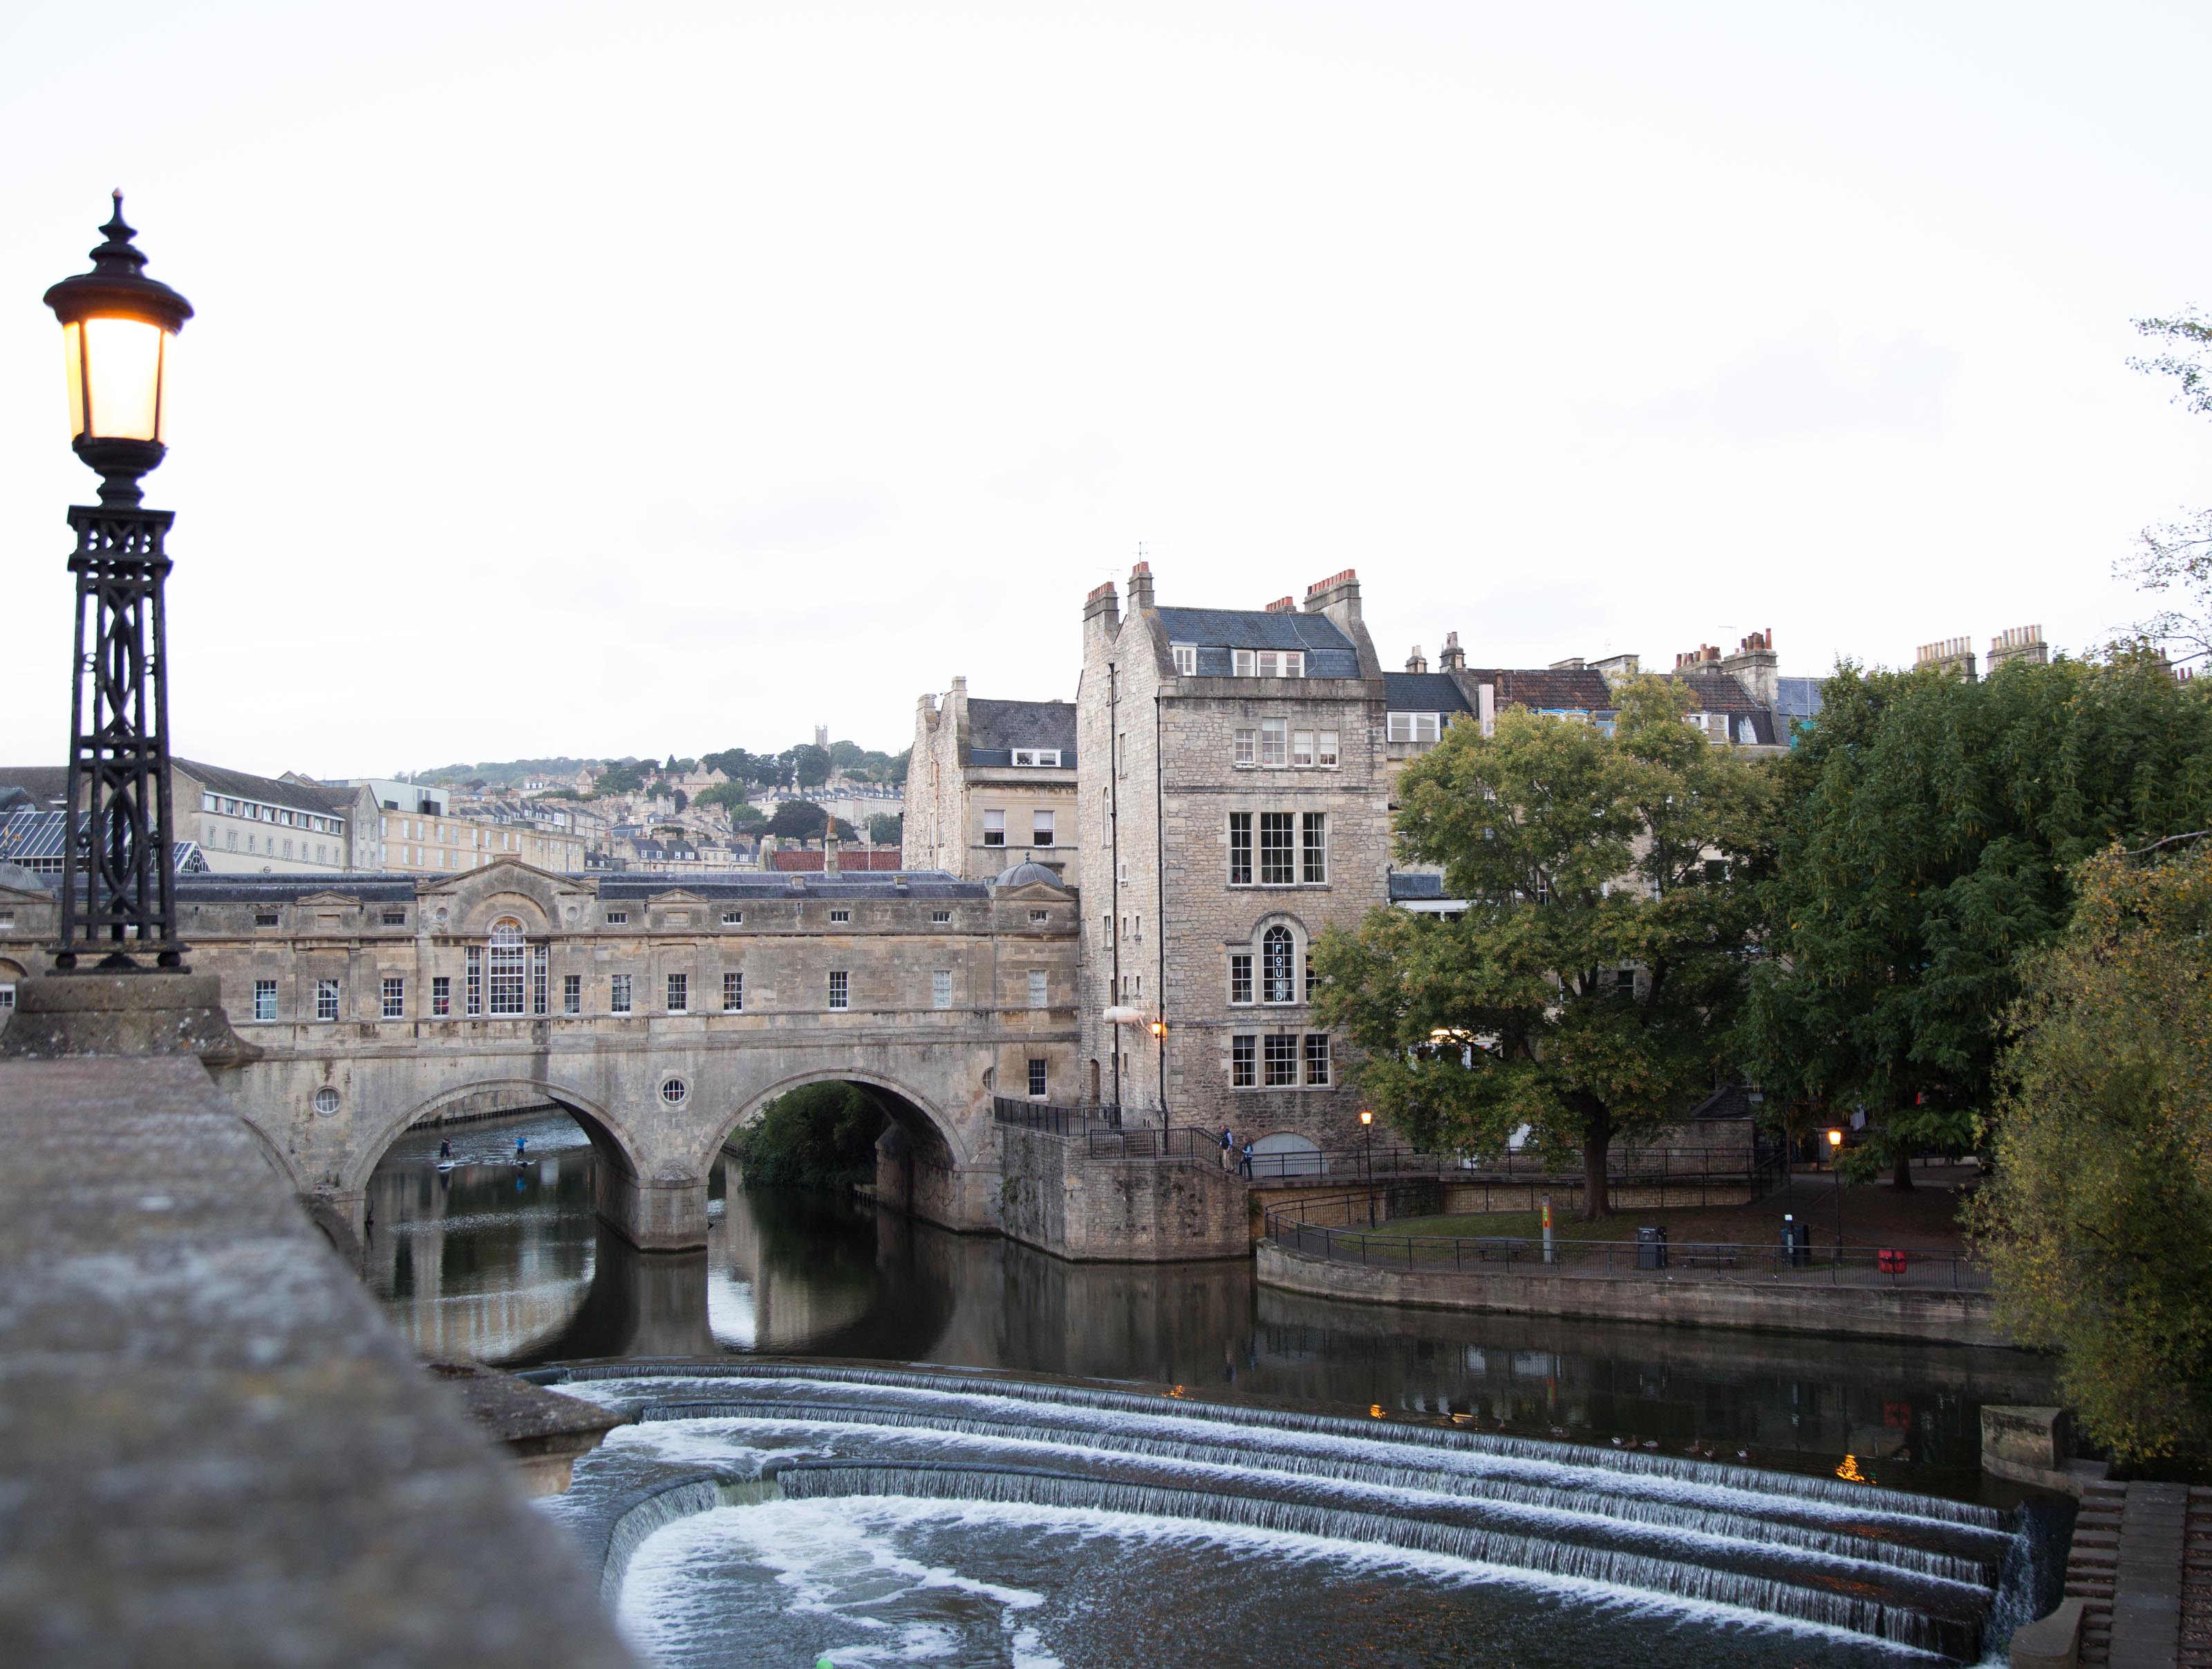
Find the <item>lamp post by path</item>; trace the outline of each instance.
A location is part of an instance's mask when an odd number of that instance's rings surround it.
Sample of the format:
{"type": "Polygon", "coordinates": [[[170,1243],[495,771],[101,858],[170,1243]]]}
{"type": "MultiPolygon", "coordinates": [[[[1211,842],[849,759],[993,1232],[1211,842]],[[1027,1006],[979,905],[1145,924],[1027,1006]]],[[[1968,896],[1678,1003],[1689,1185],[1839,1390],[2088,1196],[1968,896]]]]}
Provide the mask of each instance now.
{"type": "Polygon", "coordinates": [[[1830,1153],[1832,1166],[1834,1170],[1837,1208],[1837,1259],[1841,1262],[1844,1248],[1843,1180],[1839,1166],[1840,1151],[1844,1134],[1840,1128],[1830,1127],[1825,1133],[1830,1153]]]}
{"type": "Polygon", "coordinates": [[[1363,1129],[1364,1153],[1364,1171],[1365,1178],[1370,1229],[1376,1226],[1374,1194],[1372,1182],[1371,1150],[1371,1130],[1373,1114],[1370,1109],[1362,1109],[1358,1115],[1363,1129]]]}
{"type": "Polygon", "coordinates": [[[171,564],[164,545],[173,513],[143,507],[139,480],[163,460],[173,341],[193,310],[180,294],[148,276],[117,193],[90,271],[56,283],[43,297],[63,326],[71,440],[76,454],[102,477],[98,505],[70,507],[76,613],[58,925],[51,972],[18,986],[15,1015],[0,1038],[0,1056],[46,1058],[90,1055],[193,1054],[216,1065],[241,1062],[259,1052],[234,1036],[221,1008],[218,980],[185,970],[175,900],[164,585],[171,564]]]}

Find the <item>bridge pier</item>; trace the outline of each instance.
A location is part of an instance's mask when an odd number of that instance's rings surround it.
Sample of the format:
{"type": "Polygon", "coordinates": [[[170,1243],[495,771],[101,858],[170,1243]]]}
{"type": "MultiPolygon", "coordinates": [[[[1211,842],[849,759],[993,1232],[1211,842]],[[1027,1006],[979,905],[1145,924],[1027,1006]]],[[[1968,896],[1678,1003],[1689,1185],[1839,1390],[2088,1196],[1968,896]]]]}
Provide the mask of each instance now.
{"type": "Polygon", "coordinates": [[[704,1248],[708,1244],[706,1177],[640,1179],[623,1174],[617,1166],[603,1164],[599,1168],[595,1203],[600,1220],[632,1246],[644,1252],[688,1252],[704,1248]]]}

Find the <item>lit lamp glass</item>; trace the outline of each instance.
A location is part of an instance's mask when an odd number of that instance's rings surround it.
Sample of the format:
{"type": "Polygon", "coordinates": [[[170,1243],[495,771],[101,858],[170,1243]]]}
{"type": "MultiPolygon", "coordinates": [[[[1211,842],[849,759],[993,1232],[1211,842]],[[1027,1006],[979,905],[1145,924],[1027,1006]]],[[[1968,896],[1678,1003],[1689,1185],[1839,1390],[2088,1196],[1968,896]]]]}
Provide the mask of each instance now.
{"type": "Polygon", "coordinates": [[[148,257],[131,243],[136,233],[122,218],[119,191],[112,219],[100,228],[106,240],[91,252],[93,270],[55,283],[44,296],[63,326],[72,444],[81,458],[106,478],[100,495],[105,503],[137,504],[138,478],[161,463],[166,449],[165,403],[173,356],[173,339],[193,311],[181,294],[143,273],[148,257]]]}
{"type": "Polygon", "coordinates": [[[164,398],[170,357],[171,332],[145,320],[105,314],[70,321],[64,326],[71,441],[111,439],[163,443],[164,398]]]}
{"type": "Polygon", "coordinates": [[[1371,1125],[1374,1115],[1370,1110],[1364,1109],[1359,1112],[1358,1118],[1363,1126],[1371,1125]]]}
{"type": "Polygon", "coordinates": [[[1830,1128],[1826,1132],[1826,1140],[1832,1150],[1839,1149],[1843,1142],[1844,1134],[1840,1128],[1830,1128]]]}

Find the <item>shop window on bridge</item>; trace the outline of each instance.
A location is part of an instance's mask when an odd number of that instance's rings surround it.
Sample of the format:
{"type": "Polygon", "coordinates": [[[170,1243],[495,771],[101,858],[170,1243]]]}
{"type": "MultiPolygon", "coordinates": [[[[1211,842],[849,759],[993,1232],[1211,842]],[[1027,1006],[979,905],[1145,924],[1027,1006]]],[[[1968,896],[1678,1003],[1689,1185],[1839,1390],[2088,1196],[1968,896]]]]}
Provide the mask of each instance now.
{"type": "Polygon", "coordinates": [[[742,1012],[744,1008],[744,976],[742,971],[726,971],[723,975],[722,1006],[725,1012],[742,1012]]]}
{"type": "Polygon", "coordinates": [[[472,1017],[480,1015],[483,1012],[483,950],[482,947],[470,946],[465,951],[465,1013],[472,1017]]]}
{"type": "Polygon", "coordinates": [[[334,978],[319,978],[316,982],[316,1017],[319,1021],[336,1021],[339,1016],[339,981],[334,978]]]}
{"type": "Polygon", "coordinates": [[[388,1020],[404,1018],[404,978],[395,977],[386,977],[381,980],[380,1000],[380,1017],[388,1020]]]}
{"type": "Polygon", "coordinates": [[[449,1017],[451,1013],[450,977],[445,976],[434,976],[432,979],[432,1013],[434,1017],[449,1017]]]}
{"type": "Polygon", "coordinates": [[[257,1021],[274,1021],[277,1017],[277,982],[273,979],[256,979],[254,986],[253,1016],[257,1021]]]}
{"type": "Polygon", "coordinates": [[[531,947],[532,984],[532,1011],[535,1015],[544,1016],[549,1011],[548,993],[549,981],[548,947],[542,944],[531,947]]]}
{"type": "Polygon", "coordinates": [[[562,1013],[574,1016],[582,1013],[582,975],[574,973],[563,975],[562,1013]]]}

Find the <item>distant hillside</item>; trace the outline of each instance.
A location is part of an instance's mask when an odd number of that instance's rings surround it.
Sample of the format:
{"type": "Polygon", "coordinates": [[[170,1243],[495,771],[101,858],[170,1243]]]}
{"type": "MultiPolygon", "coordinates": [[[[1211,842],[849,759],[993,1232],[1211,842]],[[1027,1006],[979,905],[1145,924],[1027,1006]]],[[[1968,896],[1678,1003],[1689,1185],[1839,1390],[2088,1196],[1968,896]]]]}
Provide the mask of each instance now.
{"type": "Polygon", "coordinates": [[[510,761],[453,764],[417,774],[417,780],[431,784],[457,784],[480,778],[488,784],[518,788],[521,783],[535,777],[572,777],[586,764],[605,764],[603,760],[557,757],[510,761]]]}

